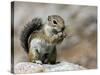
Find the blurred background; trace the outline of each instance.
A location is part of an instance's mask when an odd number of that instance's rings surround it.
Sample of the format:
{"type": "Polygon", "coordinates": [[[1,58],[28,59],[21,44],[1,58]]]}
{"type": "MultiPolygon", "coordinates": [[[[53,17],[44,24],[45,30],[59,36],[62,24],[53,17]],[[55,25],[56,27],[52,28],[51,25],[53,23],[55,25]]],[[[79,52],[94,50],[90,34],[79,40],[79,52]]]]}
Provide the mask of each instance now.
{"type": "Polygon", "coordinates": [[[17,64],[19,62],[28,61],[28,57],[24,50],[23,49],[20,43],[20,34],[24,26],[29,22],[35,17],[39,17],[43,19],[44,24],[45,23],[48,16],[49,15],[58,15],[62,17],[65,21],[66,28],[65,30],[68,36],[64,40],[61,44],[57,45],[57,58],[59,61],[66,60],[66,61],[81,65],[89,69],[93,69],[97,68],[97,7],[95,6],[86,6],[80,5],[56,4],[41,3],[21,2],[15,2],[14,5],[14,37],[11,38],[14,38],[14,64],[17,64]]]}

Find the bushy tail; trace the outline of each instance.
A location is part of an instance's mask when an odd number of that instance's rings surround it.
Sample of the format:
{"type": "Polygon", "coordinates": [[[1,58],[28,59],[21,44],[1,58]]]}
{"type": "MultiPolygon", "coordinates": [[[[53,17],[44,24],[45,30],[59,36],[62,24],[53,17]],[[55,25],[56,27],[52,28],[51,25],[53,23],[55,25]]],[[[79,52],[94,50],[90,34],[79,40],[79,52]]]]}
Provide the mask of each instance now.
{"type": "Polygon", "coordinates": [[[36,31],[41,29],[43,24],[42,25],[42,20],[39,18],[35,18],[25,26],[21,33],[21,37],[20,38],[22,47],[24,48],[26,52],[29,52],[28,43],[28,39],[32,32],[36,31]]]}

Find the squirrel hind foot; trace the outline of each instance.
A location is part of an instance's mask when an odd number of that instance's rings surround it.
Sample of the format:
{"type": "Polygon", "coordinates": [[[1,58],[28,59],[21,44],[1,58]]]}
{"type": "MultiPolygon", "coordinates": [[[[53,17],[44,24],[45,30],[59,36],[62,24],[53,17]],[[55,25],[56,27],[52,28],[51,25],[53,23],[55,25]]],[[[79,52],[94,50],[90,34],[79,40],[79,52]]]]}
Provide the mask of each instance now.
{"type": "Polygon", "coordinates": [[[39,60],[32,60],[32,63],[41,64],[43,63],[39,60]]]}

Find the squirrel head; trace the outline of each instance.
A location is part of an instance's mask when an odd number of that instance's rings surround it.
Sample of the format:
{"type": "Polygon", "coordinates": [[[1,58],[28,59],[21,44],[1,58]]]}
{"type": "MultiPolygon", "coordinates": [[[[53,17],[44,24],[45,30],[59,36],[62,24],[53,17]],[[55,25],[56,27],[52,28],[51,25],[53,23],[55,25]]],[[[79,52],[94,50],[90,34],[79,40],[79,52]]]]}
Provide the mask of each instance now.
{"type": "Polygon", "coordinates": [[[63,39],[66,36],[64,35],[65,24],[64,24],[64,21],[63,18],[57,15],[50,15],[50,16],[48,16],[47,23],[45,24],[44,30],[45,33],[50,39],[52,36],[54,36],[54,35],[58,35],[59,37],[56,38],[55,39],[54,41],[57,41],[58,40],[59,41],[59,39],[63,39]],[[59,34],[61,35],[59,36],[59,34]],[[60,37],[61,36],[61,37],[60,37]]]}
{"type": "Polygon", "coordinates": [[[63,32],[65,28],[65,26],[63,18],[57,15],[51,15],[49,16],[48,17],[48,25],[53,28],[53,29],[56,34],[56,30],[58,32],[63,32]]]}

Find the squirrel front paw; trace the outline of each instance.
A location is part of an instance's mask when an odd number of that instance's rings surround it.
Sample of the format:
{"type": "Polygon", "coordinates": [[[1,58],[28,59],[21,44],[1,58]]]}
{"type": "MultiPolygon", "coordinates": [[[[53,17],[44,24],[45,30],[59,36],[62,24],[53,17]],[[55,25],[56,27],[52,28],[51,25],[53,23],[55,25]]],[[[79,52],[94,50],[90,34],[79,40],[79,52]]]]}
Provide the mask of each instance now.
{"type": "Polygon", "coordinates": [[[59,39],[64,39],[66,36],[66,34],[62,32],[58,32],[60,33],[54,34],[51,38],[51,42],[55,42],[61,40],[59,39]]]}
{"type": "Polygon", "coordinates": [[[61,38],[64,38],[68,35],[64,32],[60,32],[59,34],[58,32],[58,36],[61,38]]]}
{"type": "Polygon", "coordinates": [[[60,32],[57,34],[59,38],[60,37],[64,35],[62,34],[64,33],[60,32]]]}
{"type": "Polygon", "coordinates": [[[54,35],[53,38],[57,39],[58,37],[59,39],[59,35],[54,35]]]}
{"type": "Polygon", "coordinates": [[[53,35],[52,38],[52,40],[58,39],[59,37],[59,35],[55,34],[57,35],[53,35]]]}

